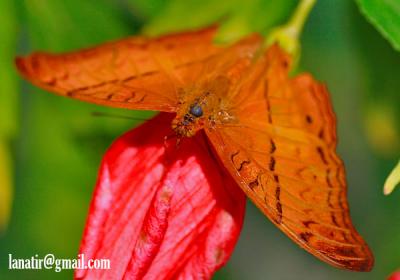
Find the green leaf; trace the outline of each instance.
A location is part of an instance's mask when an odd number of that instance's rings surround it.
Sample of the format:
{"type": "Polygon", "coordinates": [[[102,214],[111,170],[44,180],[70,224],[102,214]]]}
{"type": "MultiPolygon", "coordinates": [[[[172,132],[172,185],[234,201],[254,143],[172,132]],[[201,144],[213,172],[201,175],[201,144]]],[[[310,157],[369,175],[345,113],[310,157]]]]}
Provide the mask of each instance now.
{"type": "Polygon", "coordinates": [[[360,77],[364,80],[362,91],[365,95],[363,100],[364,118],[367,139],[374,152],[385,157],[392,158],[400,153],[400,144],[399,140],[400,130],[400,108],[398,105],[400,101],[400,96],[396,90],[400,87],[400,81],[397,76],[400,70],[400,58],[399,54],[371,25],[360,17],[357,17],[358,11],[354,4],[349,24],[353,30],[351,31],[355,55],[359,58],[362,76],[360,77]]]}
{"type": "Polygon", "coordinates": [[[17,43],[17,38],[16,34],[17,24],[16,14],[12,0],[0,1],[0,10],[4,11],[0,20],[0,37],[2,41],[0,45],[0,61],[3,61],[0,71],[0,160],[0,233],[4,232],[6,228],[10,217],[13,191],[13,164],[12,153],[10,147],[10,143],[14,138],[18,129],[17,107],[18,101],[18,82],[14,68],[13,57],[17,43]]]}
{"type": "Polygon", "coordinates": [[[122,8],[112,4],[106,0],[96,1],[80,1],[76,0],[64,1],[33,0],[19,3],[22,14],[23,23],[26,25],[32,48],[53,51],[63,51],[82,48],[91,45],[102,43],[107,40],[119,38],[134,33],[137,27],[132,24],[128,29],[127,24],[124,24],[122,8]]]}
{"type": "Polygon", "coordinates": [[[262,0],[250,0],[245,2],[236,0],[225,0],[219,1],[205,0],[201,1],[197,0],[171,0],[160,10],[156,17],[150,20],[144,28],[144,32],[150,35],[156,35],[181,30],[199,28],[216,23],[220,24],[220,29],[216,40],[220,42],[234,41],[251,32],[259,32],[265,34],[273,27],[286,21],[295,6],[297,1],[291,0],[272,0],[268,1],[262,0]]]}
{"type": "Polygon", "coordinates": [[[392,45],[396,50],[400,51],[400,1],[396,0],[357,0],[357,1],[362,12],[365,16],[379,31],[392,45]]]}
{"type": "Polygon", "coordinates": [[[17,43],[17,35],[16,37],[17,23],[16,16],[13,5],[13,1],[0,1],[0,10],[4,12],[0,20],[0,37],[2,42],[0,45],[0,61],[2,61],[2,67],[0,67],[0,137],[10,137],[15,135],[17,130],[17,114],[18,92],[18,81],[14,67],[14,56],[17,43]]]}
{"type": "Polygon", "coordinates": [[[153,1],[145,0],[128,0],[129,8],[129,12],[133,14],[135,18],[141,19],[146,21],[147,20],[155,17],[163,8],[167,3],[166,1],[162,0],[151,0],[153,1]]]}

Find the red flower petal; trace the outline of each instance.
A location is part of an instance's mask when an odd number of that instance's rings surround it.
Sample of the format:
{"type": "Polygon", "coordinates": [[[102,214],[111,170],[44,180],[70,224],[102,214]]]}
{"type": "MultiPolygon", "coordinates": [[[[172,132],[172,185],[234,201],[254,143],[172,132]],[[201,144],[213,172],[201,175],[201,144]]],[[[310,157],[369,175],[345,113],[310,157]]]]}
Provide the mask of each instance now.
{"type": "Polygon", "coordinates": [[[388,280],[400,280],[400,270],[395,272],[389,276],[388,280]]]}
{"type": "Polygon", "coordinates": [[[177,148],[173,139],[173,144],[166,146],[164,142],[164,136],[173,134],[169,126],[171,117],[167,114],[162,114],[152,120],[120,137],[111,147],[104,156],[80,251],[85,255],[85,259],[110,259],[111,270],[77,270],[74,276],[78,279],[207,279],[228,260],[238,238],[244,217],[245,196],[232,179],[221,168],[213,157],[203,134],[199,133],[195,137],[182,140],[177,148]]]}

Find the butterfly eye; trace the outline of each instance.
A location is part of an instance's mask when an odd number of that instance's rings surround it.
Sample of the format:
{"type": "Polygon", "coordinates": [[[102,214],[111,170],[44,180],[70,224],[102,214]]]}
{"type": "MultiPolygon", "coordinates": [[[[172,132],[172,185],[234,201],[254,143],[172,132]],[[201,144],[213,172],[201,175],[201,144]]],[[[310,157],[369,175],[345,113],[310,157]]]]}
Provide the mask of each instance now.
{"type": "Polygon", "coordinates": [[[197,104],[196,104],[192,106],[191,105],[190,112],[189,110],[190,114],[191,114],[196,117],[201,117],[203,115],[203,111],[201,106],[197,104]]]}

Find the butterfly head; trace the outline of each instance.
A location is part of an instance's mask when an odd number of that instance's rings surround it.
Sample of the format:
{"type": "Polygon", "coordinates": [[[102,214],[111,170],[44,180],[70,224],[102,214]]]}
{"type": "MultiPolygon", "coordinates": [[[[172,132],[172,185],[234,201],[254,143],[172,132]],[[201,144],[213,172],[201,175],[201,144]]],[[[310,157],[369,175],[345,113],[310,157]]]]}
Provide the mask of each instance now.
{"type": "Polygon", "coordinates": [[[177,117],[173,120],[172,124],[172,128],[178,136],[185,137],[190,137],[194,136],[197,131],[203,127],[204,123],[204,111],[203,104],[197,101],[195,101],[186,108],[183,109],[181,114],[178,113],[177,117]]]}

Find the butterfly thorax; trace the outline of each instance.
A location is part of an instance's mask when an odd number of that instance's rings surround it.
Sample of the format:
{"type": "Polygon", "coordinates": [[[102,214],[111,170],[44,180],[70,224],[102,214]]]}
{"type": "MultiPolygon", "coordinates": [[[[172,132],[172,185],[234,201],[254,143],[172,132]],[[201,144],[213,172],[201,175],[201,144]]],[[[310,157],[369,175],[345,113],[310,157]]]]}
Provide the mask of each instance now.
{"type": "Polygon", "coordinates": [[[196,102],[191,104],[189,108],[186,112],[182,114],[178,114],[176,118],[172,121],[172,128],[178,136],[183,137],[190,137],[194,136],[196,132],[204,127],[204,123],[205,121],[204,116],[203,105],[196,102]]]}
{"type": "Polygon", "coordinates": [[[212,129],[219,123],[225,122],[227,119],[234,118],[226,111],[225,106],[224,97],[229,89],[229,85],[226,80],[219,77],[218,78],[206,84],[206,86],[195,89],[188,89],[182,94],[176,116],[172,123],[172,128],[178,137],[191,137],[195,135],[197,131],[205,128],[212,129]]]}

